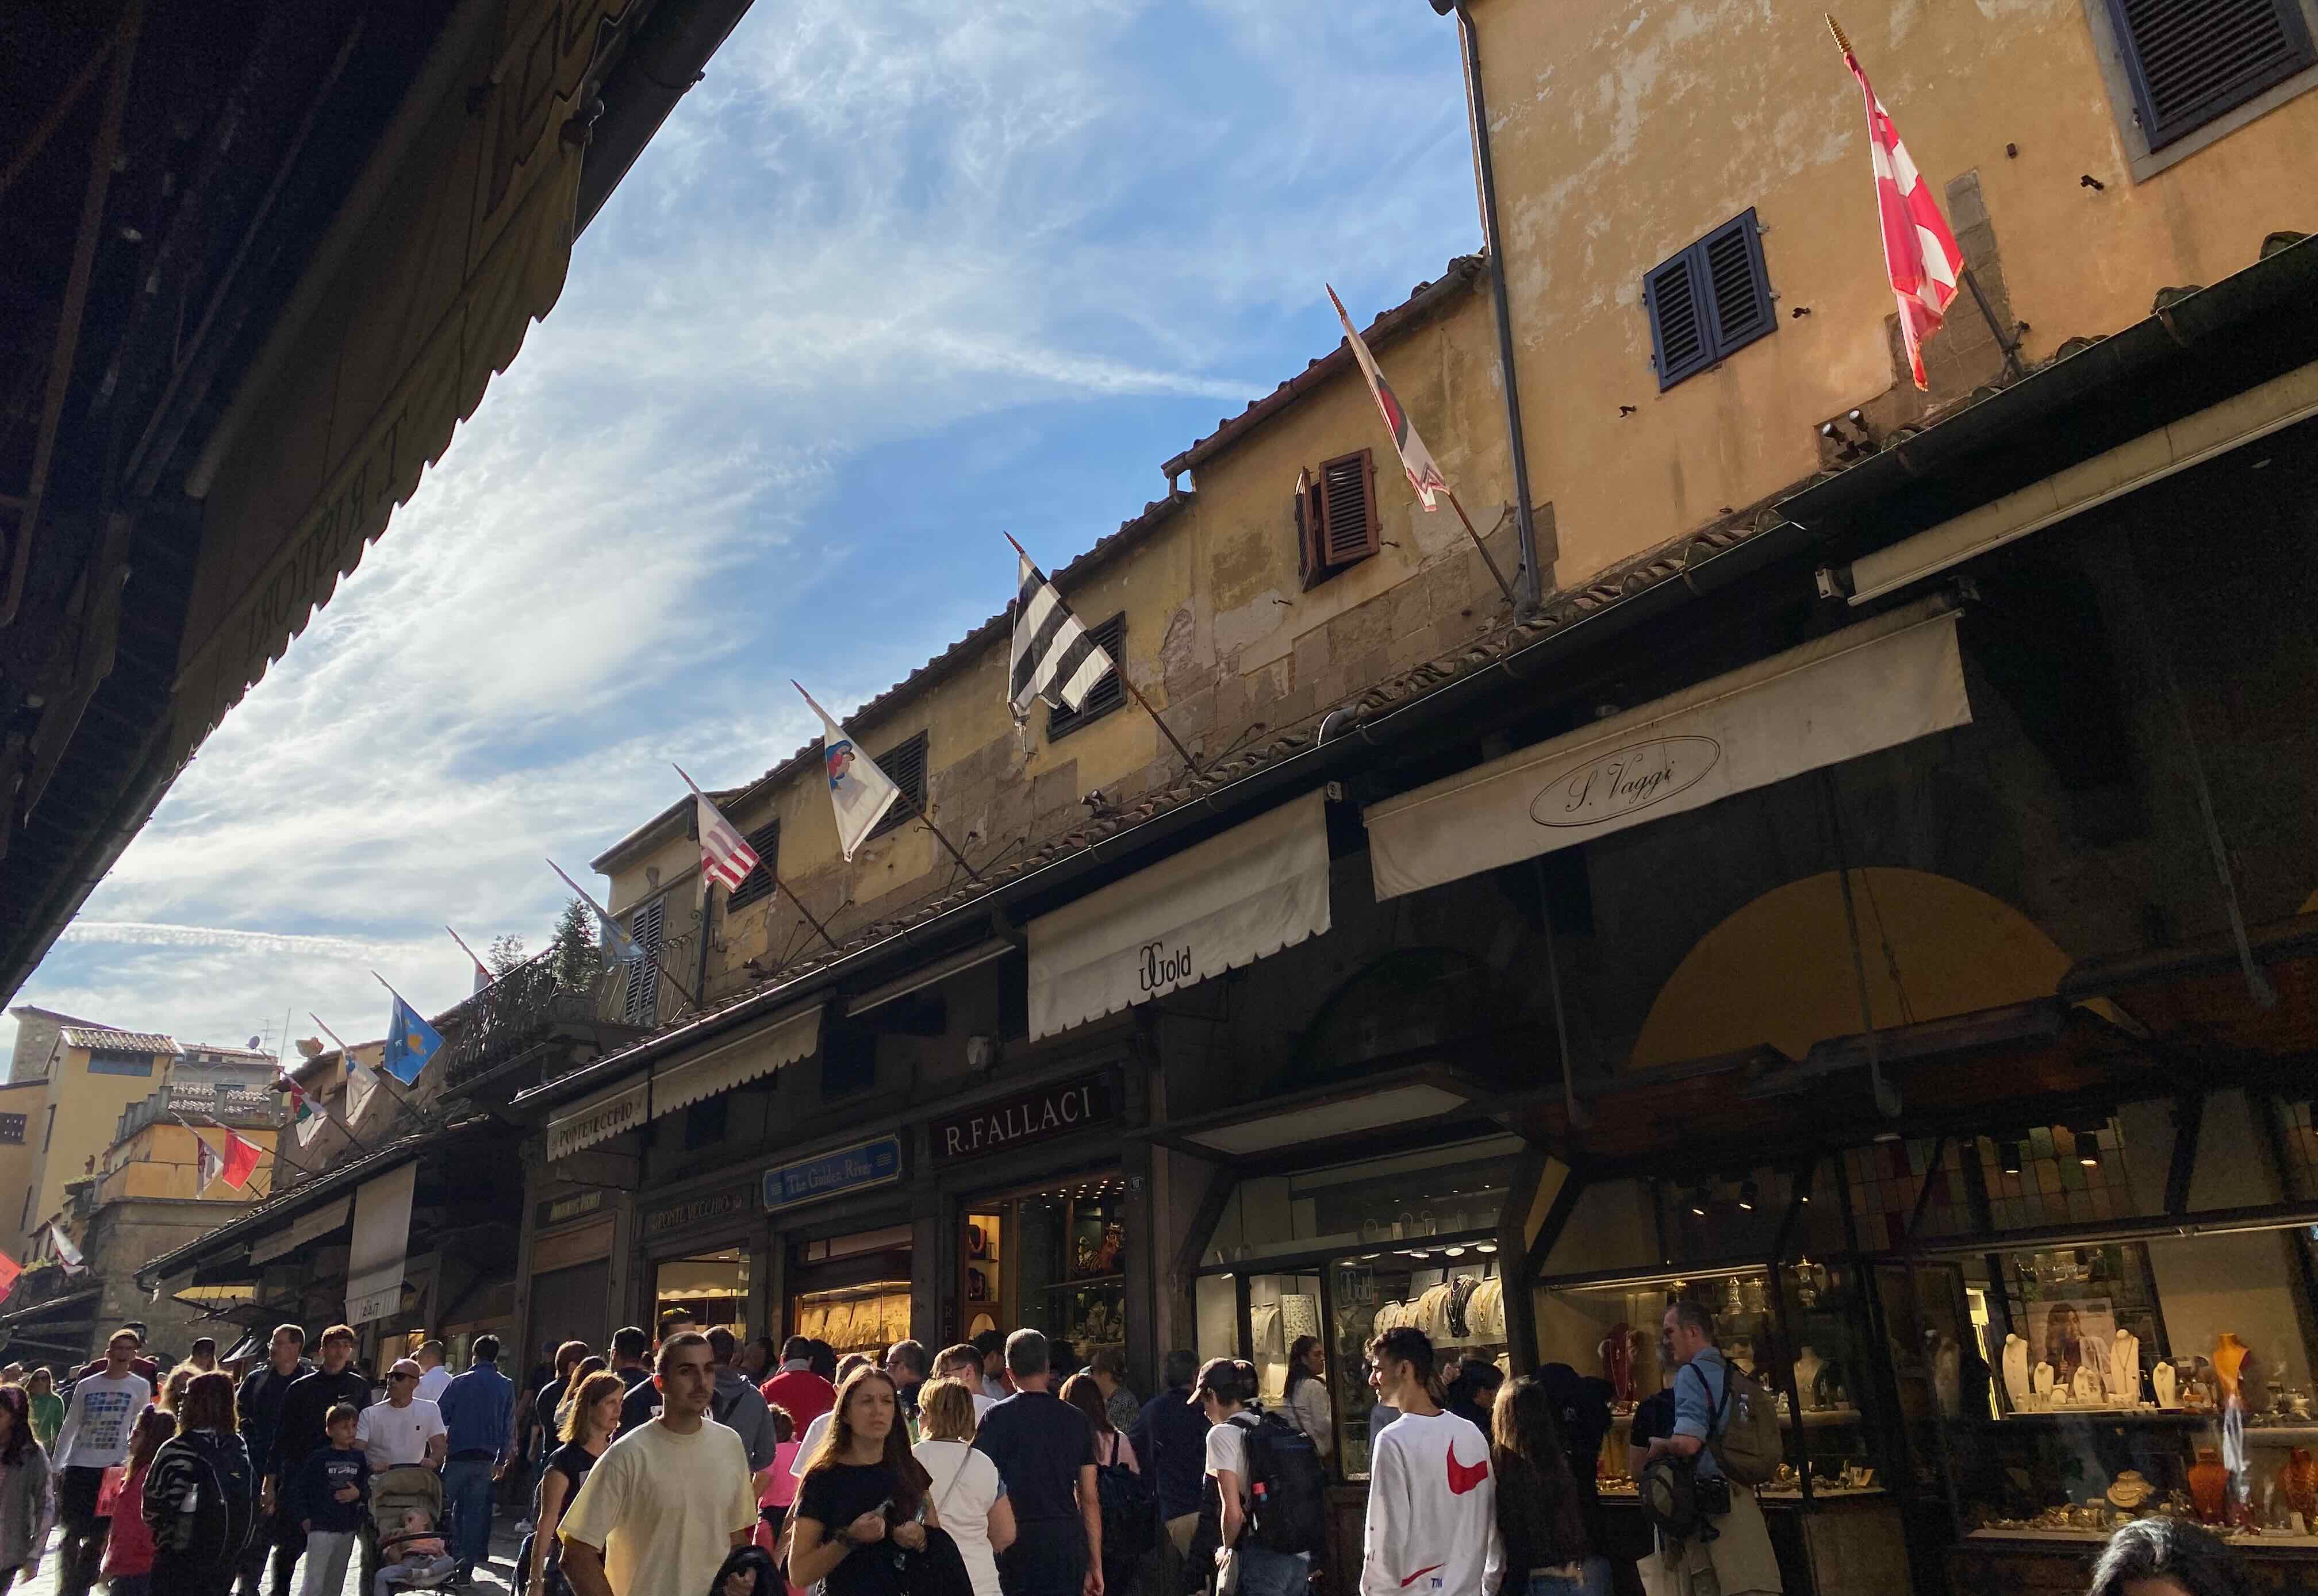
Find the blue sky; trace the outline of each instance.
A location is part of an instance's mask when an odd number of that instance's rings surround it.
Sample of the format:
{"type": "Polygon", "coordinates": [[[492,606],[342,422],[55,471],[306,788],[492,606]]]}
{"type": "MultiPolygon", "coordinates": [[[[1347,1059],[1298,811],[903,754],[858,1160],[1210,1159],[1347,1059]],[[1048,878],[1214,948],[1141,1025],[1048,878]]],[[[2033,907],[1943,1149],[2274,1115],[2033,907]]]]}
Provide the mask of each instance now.
{"type": "Polygon", "coordinates": [[[1363,322],[1479,242],[1454,28],[1420,0],[762,0],[580,241],[562,300],[329,606],[222,726],[16,1000],[189,1041],[311,1036],[310,1009],[351,1040],[376,1036],[386,1015],[373,965],[428,1010],[463,995],[467,973],[443,921],[479,946],[507,930],[539,946],[563,896],[541,856],[573,870],[678,794],[671,758],[708,785],[746,780],[808,740],[792,674],[840,713],[888,686],[1002,605],[1011,581],[1002,528],[1051,567],[1083,550],[1165,489],[1158,464],[1339,341],[1324,279],[1363,322]]]}

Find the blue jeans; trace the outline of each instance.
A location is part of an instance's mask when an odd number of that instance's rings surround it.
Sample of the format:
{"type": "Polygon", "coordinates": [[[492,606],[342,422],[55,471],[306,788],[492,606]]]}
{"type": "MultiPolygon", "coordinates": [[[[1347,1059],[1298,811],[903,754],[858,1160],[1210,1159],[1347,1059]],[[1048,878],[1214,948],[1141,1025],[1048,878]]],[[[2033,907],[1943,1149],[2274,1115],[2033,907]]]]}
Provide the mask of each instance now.
{"type": "Polygon", "coordinates": [[[1238,1592],[1242,1596],[1303,1596],[1308,1583],[1309,1563],[1307,1557],[1251,1547],[1240,1548],[1238,1592]]]}
{"type": "Polygon", "coordinates": [[[1613,1587],[1609,1563],[1605,1557],[1593,1556],[1585,1560],[1579,1577],[1573,1579],[1559,1574],[1532,1572],[1528,1580],[1528,1596],[1612,1596],[1613,1587]]]}
{"type": "Polygon", "coordinates": [[[446,1461],[442,1471],[445,1493],[450,1518],[448,1548],[462,1568],[470,1570],[487,1564],[493,1510],[493,1462],[489,1459],[446,1461]]]}

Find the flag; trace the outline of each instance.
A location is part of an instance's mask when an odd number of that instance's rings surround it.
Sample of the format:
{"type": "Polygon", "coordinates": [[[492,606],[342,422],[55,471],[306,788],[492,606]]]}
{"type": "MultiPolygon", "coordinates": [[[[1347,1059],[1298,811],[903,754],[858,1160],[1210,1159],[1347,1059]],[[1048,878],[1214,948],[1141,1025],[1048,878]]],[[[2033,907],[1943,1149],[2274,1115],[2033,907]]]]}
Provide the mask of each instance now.
{"type": "Polygon", "coordinates": [[[761,862],[757,853],[680,767],[675,767],[696,797],[697,831],[702,851],[703,883],[713,881],[723,885],[729,892],[737,891],[761,862]]]}
{"type": "Polygon", "coordinates": [[[1027,719],[1033,701],[1042,697],[1053,707],[1077,711],[1088,693],[1117,667],[1108,652],[1092,638],[1051,583],[1016,542],[1019,564],[1018,592],[1013,621],[1010,704],[1018,723],[1027,719]]]}
{"type": "Polygon", "coordinates": [[[379,1088],[378,1075],[371,1067],[358,1059],[354,1050],[310,1011],[317,1025],[339,1049],[347,1079],[346,1122],[358,1120],[366,1112],[379,1088]]]}
{"type": "Polygon", "coordinates": [[[483,991],[495,979],[489,968],[464,941],[454,929],[445,925],[446,931],[470,959],[473,973],[473,983],[471,995],[483,991]]]}
{"type": "Polygon", "coordinates": [[[434,1054],[442,1047],[443,1040],[438,1032],[389,985],[392,1003],[382,1053],[382,1064],[387,1071],[406,1086],[414,1083],[434,1054]]]}
{"type": "Polygon", "coordinates": [[[210,1185],[220,1176],[224,1167],[224,1161],[206,1139],[194,1132],[197,1146],[197,1197],[207,1190],[210,1185]]]}
{"type": "Polygon", "coordinates": [[[1829,16],[1828,22],[1864,97],[1883,249],[1889,279],[1898,302],[1900,330],[1917,388],[1928,388],[1921,352],[1922,341],[1938,330],[1955,295],[1965,260],[1943,214],[1911,159],[1890,116],[1874,92],[1842,31],[1829,16]]]}
{"type": "Polygon", "coordinates": [[[84,1256],[81,1251],[64,1233],[60,1225],[52,1222],[50,1227],[53,1246],[57,1255],[68,1275],[76,1275],[84,1271],[85,1267],[84,1256]]]}
{"type": "Polygon", "coordinates": [[[301,1147],[310,1144],[326,1123],[326,1116],[301,1087],[284,1071],[280,1077],[280,1083],[290,1098],[291,1121],[301,1147]]]}
{"type": "Polygon", "coordinates": [[[1342,322],[1346,337],[1368,382],[1413,489],[1427,512],[1436,509],[1435,494],[1449,492],[1449,487],[1432,454],[1408,419],[1331,285],[1326,290],[1342,322]]]}
{"type": "Polygon", "coordinates": [[[867,753],[859,749],[854,742],[800,685],[792,682],[824,724],[823,756],[842,856],[849,861],[901,795],[898,788],[867,753]]]}
{"type": "Polygon", "coordinates": [[[22,1265],[16,1260],[4,1253],[0,1253],[0,1301],[4,1301],[13,1291],[13,1287],[22,1272],[22,1265]]]}
{"type": "Polygon", "coordinates": [[[246,1187],[264,1152],[259,1146],[245,1140],[229,1128],[222,1175],[228,1184],[238,1189],[246,1187]]]}
{"type": "Polygon", "coordinates": [[[602,955],[606,961],[618,962],[641,961],[648,956],[644,949],[608,911],[550,859],[550,866],[573,892],[588,903],[598,919],[602,955]]]}

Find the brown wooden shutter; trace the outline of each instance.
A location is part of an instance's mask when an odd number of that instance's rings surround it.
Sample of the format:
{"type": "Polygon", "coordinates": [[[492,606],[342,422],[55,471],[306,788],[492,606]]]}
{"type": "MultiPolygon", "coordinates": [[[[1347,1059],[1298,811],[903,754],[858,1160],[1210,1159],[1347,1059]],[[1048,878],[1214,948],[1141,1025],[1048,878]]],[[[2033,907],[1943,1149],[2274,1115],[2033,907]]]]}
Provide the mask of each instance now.
{"type": "Polygon", "coordinates": [[[747,834],[748,846],[759,856],[759,864],[744,880],[741,886],[730,892],[725,905],[728,910],[740,908],[765,897],[773,891],[772,876],[776,869],[780,822],[774,820],[747,834]]]}
{"type": "Polygon", "coordinates": [[[1319,485],[1311,481],[1306,473],[1300,472],[1293,495],[1294,518],[1298,543],[1302,587],[1307,591],[1327,573],[1327,565],[1321,547],[1319,531],[1323,522],[1319,485]]]}
{"type": "Polygon", "coordinates": [[[1319,474],[1322,515],[1319,539],[1325,565],[1338,569],[1376,552],[1379,547],[1380,531],[1374,495],[1374,467],[1371,452],[1366,449],[1321,463],[1319,474]]]}
{"type": "Polygon", "coordinates": [[[903,795],[892,805],[870,835],[878,836],[916,818],[917,808],[923,806],[926,792],[928,734],[921,731],[885,753],[874,757],[877,765],[903,795]]]}

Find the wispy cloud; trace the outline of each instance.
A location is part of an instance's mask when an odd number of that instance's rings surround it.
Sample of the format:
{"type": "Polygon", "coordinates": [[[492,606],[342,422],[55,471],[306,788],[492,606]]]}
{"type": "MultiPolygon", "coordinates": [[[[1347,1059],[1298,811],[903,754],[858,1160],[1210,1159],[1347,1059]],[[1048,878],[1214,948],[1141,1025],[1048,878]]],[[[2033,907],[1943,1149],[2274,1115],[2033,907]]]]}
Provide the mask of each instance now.
{"type": "Polygon", "coordinates": [[[424,1004],[463,994],[468,966],[439,927],[543,938],[562,893],[540,856],[574,869],[674,798],[671,756],[708,783],[744,780],[805,740],[805,713],[781,684],[794,673],[838,707],[883,690],[1001,605],[1011,577],[995,531],[1011,526],[1059,564],[1159,491],[1158,462],[1336,342],[1322,277],[1372,309],[1475,243],[1454,29],[1404,0],[1101,0],[1059,8],[1022,0],[802,0],[753,10],[580,242],[563,299],[353,578],[213,738],[23,993],[23,1000],[193,1039],[274,1033],[312,1007],[351,1037],[379,1000],[372,964],[424,1004]]]}

